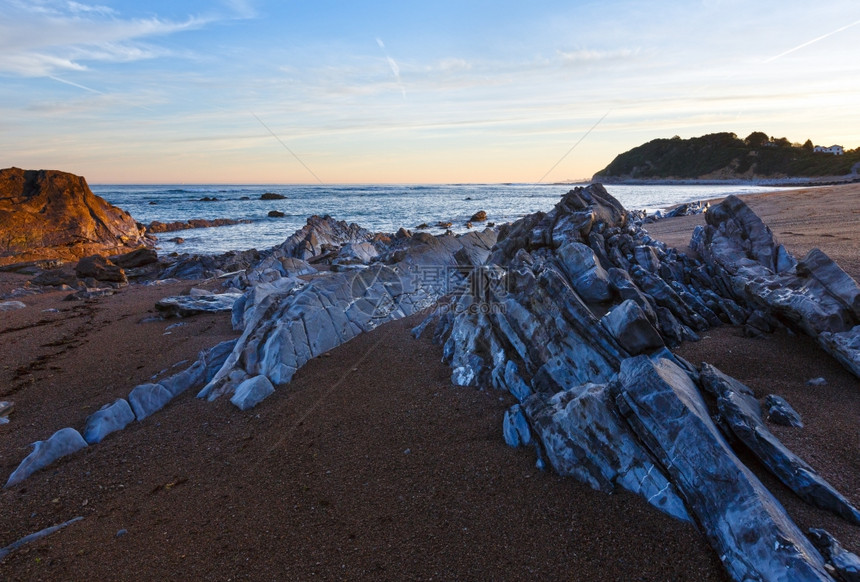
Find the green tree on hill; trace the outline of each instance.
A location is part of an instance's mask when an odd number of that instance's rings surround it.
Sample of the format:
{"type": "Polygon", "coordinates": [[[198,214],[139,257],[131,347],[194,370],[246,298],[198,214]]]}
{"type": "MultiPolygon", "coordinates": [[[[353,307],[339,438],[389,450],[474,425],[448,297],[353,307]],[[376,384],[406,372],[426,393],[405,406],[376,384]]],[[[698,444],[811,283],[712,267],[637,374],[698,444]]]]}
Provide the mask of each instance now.
{"type": "Polygon", "coordinates": [[[748,136],[744,139],[744,143],[748,146],[752,148],[757,148],[762,147],[770,141],[768,135],[762,132],[754,131],[748,136]]]}
{"type": "Polygon", "coordinates": [[[655,139],[617,156],[606,168],[595,174],[595,178],[611,177],[641,179],[699,179],[703,177],[733,178],[842,176],[850,173],[852,167],[860,161],[860,149],[848,150],[843,156],[814,152],[812,141],[808,139],[805,144],[794,147],[786,137],[772,138],[762,132],[754,132],[741,141],[735,133],[723,132],[685,139],[675,136],[670,139],[655,139]]]}

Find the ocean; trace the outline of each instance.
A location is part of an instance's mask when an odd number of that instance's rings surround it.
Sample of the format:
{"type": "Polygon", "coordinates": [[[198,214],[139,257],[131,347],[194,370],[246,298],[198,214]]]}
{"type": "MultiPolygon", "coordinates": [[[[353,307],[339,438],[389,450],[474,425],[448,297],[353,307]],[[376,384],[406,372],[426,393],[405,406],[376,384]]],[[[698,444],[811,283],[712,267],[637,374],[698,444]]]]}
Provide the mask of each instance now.
{"type": "MultiPolygon", "coordinates": [[[[246,224],[187,230],[158,234],[160,252],[216,254],[232,250],[265,249],[279,244],[304,225],[310,215],[330,215],[336,219],[355,223],[372,231],[392,233],[403,227],[413,230],[423,222],[431,226],[425,231],[435,234],[444,232],[444,228],[435,227],[438,222],[453,222],[451,230],[458,233],[467,231],[465,224],[475,212],[485,210],[489,221],[498,224],[509,222],[536,211],[549,211],[573,185],[515,184],[381,185],[182,185],[91,185],[93,192],[115,205],[127,211],[139,222],[147,224],[153,221],[167,222],[223,218],[251,221],[246,224]],[[267,191],[287,196],[282,200],[260,200],[261,195],[267,191]],[[283,212],[285,217],[271,218],[266,215],[273,210],[283,212]],[[185,243],[168,242],[173,237],[181,237],[185,243]],[[215,201],[201,201],[213,197],[215,201]]],[[[609,185],[606,189],[629,209],[664,209],[676,204],[735,194],[739,195],[774,190],[770,187],[736,185],[609,185]]]]}

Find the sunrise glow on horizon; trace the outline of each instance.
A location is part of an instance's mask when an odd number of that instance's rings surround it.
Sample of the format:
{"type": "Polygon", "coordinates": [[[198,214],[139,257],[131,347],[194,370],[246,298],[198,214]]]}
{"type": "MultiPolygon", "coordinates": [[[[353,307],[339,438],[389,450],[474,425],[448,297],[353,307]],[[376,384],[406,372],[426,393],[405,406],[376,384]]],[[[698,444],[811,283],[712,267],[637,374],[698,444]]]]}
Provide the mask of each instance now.
{"type": "Polygon", "coordinates": [[[652,139],[730,131],[742,137],[754,131],[822,145],[860,146],[860,7],[841,0],[827,3],[715,0],[686,4],[667,2],[541,2],[535,7],[516,2],[356,3],[281,3],[247,0],[212,2],[98,2],[0,0],[0,167],[57,169],[85,176],[90,183],[453,183],[554,182],[588,179],[620,153],[652,139]]]}

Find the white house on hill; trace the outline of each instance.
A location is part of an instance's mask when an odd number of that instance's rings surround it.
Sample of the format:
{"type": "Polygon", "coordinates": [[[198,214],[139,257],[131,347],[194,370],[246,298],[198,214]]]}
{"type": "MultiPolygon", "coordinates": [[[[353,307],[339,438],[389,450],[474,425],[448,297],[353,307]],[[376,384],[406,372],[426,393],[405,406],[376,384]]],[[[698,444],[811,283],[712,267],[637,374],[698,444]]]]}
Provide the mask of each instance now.
{"type": "Polygon", "coordinates": [[[814,152],[821,153],[826,153],[834,155],[844,155],[844,150],[842,146],[838,145],[833,145],[829,147],[821,146],[814,146],[814,152]]]}

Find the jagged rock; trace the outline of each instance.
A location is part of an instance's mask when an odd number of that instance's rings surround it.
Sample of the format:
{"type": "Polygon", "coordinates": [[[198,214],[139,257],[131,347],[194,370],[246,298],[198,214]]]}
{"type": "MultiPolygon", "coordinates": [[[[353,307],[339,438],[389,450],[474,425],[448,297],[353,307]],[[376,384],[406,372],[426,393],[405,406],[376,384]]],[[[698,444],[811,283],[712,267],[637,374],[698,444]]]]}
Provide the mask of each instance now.
{"type": "Polygon", "coordinates": [[[230,401],[241,410],[247,410],[255,406],[267,397],[274,393],[274,387],[267,377],[262,375],[258,375],[244,381],[238,385],[233,396],[230,401]]]}
{"type": "Polygon", "coordinates": [[[83,177],[52,170],[23,170],[16,168],[0,169],[0,265],[34,259],[57,258],[74,260],[87,255],[133,249],[147,244],[142,232],[129,214],[92,193],[83,177]]]}
{"type": "Polygon", "coordinates": [[[93,255],[82,258],[75,267],[75,273],[77,277],[81,279],[92,278],[97,281],[121,283],[127,283],[127,278],[123,269],[101,255],[93,255]]]}
{"type": "Polygon", "coordinates": [[[860,331],[855,331],[860,323],[860,289],[851,278],[821,251],[814,249],[800,262],[796,262],[782,245],[778,244],[769,228],[737,197],[731,196],[710,209],[706,216],[707,226],[694,232],[690,243],[731,293],[756,309],[818,339],[820,345],[860,378],[860,331]]]}
{"type": "MultiPolygon", "coordinates": [[[[207,228],[249,223],[249,220],[240,220],[225,218],[219,218],[217,219],[193,219],[186,221],[176,221],[167,223],[163,223],[159,221],[153,221],[146,227],[147,233],[159,233],[172,232],[180,230],[200,228],[207,228]]],[[[216,201],[216,199],[211,199],[208,201],[216,201]]]]}
{"type": "Polygon", "coordinates": [[[78,278],[72,265],[65,265],[61,267],[44,271],[31,280],[31,283],[35,285],[60,287],[64,285],[74,286],[78,283],[78,278]]]}
{"type": "Polygon", "coordinates": [[[590,247],[579,242],[572,241],[564,244],[558,248],[556,254],[562,268],[569,279],[571,284],[581,298],[587,302],[603,302],[609,300],[611,296],[608,274],[600,265],[594,252],[590,247]]]}
{"type": "Polygon", "coordinates": [[[368,242],[360,243],[347,243],[341,247],[337,257],[333,262],[339,264],[361,264],[366,265],[379,256],[376,247],[372,244],[368,242]]]}
{"type": "Polygon", "coordinates": [[[218,344],[212,348],[200,352],[198,359],[193,365],[182,371],[158,382],[164,388],[174,397],[189,389],[200,389],[211,379],[224,363],[235,346],[237,340],[228,340],[218,344]]]}
{"type": "Polygon", "coordinates": [[[18,466],[7,481],[5,487],[11,487],[21,482],[35,472],[45,467],[61,457],[75,453],[88,445],[79,432],[72,428],[62,428],[46,440],[33,443],[33,450],[18,466]]]}
{"type": "Polygon", "coordinates": [[[660,261],[653,247],[646,245],[637,245],[634,249],[634,258],[638,264],[649,272],[656,273],[659,269],[660,265],[660,261]]]}
{"type": "Polygon", "coordinates": [[[846,273],[828,256],[817,248],[811,250],[802,261],[798,262],[796,268],[797,276],[813,278],[824,287],[828,293],[838,300],[844,307],[852,312],[856,318],[860,318],[860,288],[854,280],[846,273]]]}
{"type": "Polygon", "coordinates": [[[239,271],[244,271],[261,260],[261,255],[257,250],[251,249],[244,251],[232,251],[219,255],[193,255],[183,254],[167,265],[159,278],[164,279],[174,278],[179,279],[202,279],[220,276],[226,273],[233,273],[239,271]]]}
{"type": "Polygon", "coordinates": [[[523,408],[553,468],[558,474],[572,476],[597,490],[612,493],[618,486],[640,495],[657,508],[681,520],[690,521],[689,516],[683,502],[660,468],[654,465],[650,457],[617,414],[607,386],[603,384],[584,384],[552,395],[534,394],[523,403],[523,408]]]}
{"type": "Polygon", "coordinates": [[[296,277],[304,275],[316,274],[318,270],[305,261],[291,257],[286,257],[268,256],[258,263],[245,274],[245,281],[248,286],[270,283],[282,277],[296,277]]]}
{"type": "Polygon", "coordinates": [[[136,386],[129,394],[128,401],[138,421],[141,421],[162,408],[173,398],[173,394],[160,384],[153,384],[149,383],[136,386]]]}
{"type": "Polygon", "coordinates": [[[335,220],[329,216],[320,217],[315,215],[308,218],[305,226],[291,236],[283,243],[273,249],[273,255],[277,257],[292,257],[306,260],[322,255],[326,252],[323,248],[332,248],[336,249],[348,243],[360,243],[373,241],[373,233],[362,228],[357,225],[335,220]]]}
{"type": "Polygon", "coordinates": [[[788,487],[808,503],[833,512],[851,522],[860,525],[860,512],[817,473],[814,469],[784,446],[767,428],[762,420],[760,407],[751,390],[736,380],[727,376],[709,364],[703,363],[700,376],[703,386],[716,397],[720,414],[737,438],[741,441],[761,460],[764,465],[788,487]]]}
{"type": "Polygon", "coordinates": [[[803,429],[803,425],[800,414],[783,398],[776,395],[770,394],[765,397],[765,406],[767,409],[767,419],[773,423],[785,426],[791,426],[803,429]]]}
{"type": "Polygon", "coordinates": [[[824,529],[811,528],[809,531],[809,537],[812,542],[818,549],[824,557],[826,562],[832,567],[839,578],[845,582],[860,582],[860,557],[844,549],[835,538],[824,529]]]}
{"type": "Polygon", "coordinates": [[[531,431],[527,420],[520,404],[515,404],[506,410],[503,419],[503,436],[505,441],[509,446],[514,447],[525,446],[531,443],[531,431]]]}
{"type": "Polygon", "coordinates": [[[256,307],[261,304],[266,296],[273,294],[278,294],[280,298],[288,295],[296,288],[304,285],[304,282],[294,277],[280,277],[268,282],[262,282],[254,285],[233,303],[231,322],[234,330],[243,330],[247,323],[253,319],[253,312],[256,307]]]}
{"type": "Polygon", "coordinates": [[[298,369],[309,360],[385,322],[404,317],[431,305],[436,298],[410,278],[401,276],[395,269],[386,265],[374,265],[364,270],[351,273],[334,273],[311,281],[304,285],[266,294],[249,310],[246,302],[243,333],[223,367],[197,396],[212,399],[222,394],[234,391],[237,385],[249,377],[264,375],[276,386],[288,383],[298,369]]]}
{"type": "Polygon", "coordinates": [[[792,581],[831,580],[818,553],[789,518],[779,503],[738,459],[711,420],[707,407],[692,380],[678,367],[666,359],[654,362],[643,355],[622,361],[616,401],[621,412],[635,433],[664,468],[717,551],[725,568],[735,580],[786,580],[788,572],[792,581]]]}
{"type": "Polygon", "coordinates": [[[86,425],[83,434],[84,440],[89,444],[95,444],[101,442],[109,433],[124,429],[129,423],[135,420],[135,415],[129,404],[125,399],[120,398],[112,403],[104,406],[99,410],[88,417],[86,421],[86,425]]]}
{"type": "Polygon", "coordinates": [[[627,299],[601,318],[601,323],[626,351],[631,355],[636,355],[665,346],[663,340],[659,333],[649,321],[640,307],[632,299],[627,299]]]}
{"type": "Polygon", "coordinates": [[[231,311],[236,300],[241,297],[242,293],[228,293],[200,295],[196,296],[188,295],[167,297],[160,300],[155,305],[156,309],[166,317],[187,317],[198,314],[231,311]]]}
{"type": "Polygon", "coordinates": [[[11,311],[21,309],[28,307],[23,302],[17,301],[6,301],[4,302],[0,302],[0,311],[11,311]]]}
{"type": "Polygon", "coordinates": [[[829,353],[857,377],[860,378],[860,324],[848,331],[837,333],[823,332],[818,336],[817,341],[822,348],[829,353]]]}
{"type": "Polygon", "coordinates": [[[81,290],[68,295],[62,300],[67,301],[84,301],[109,296],[115,294],[115,290],[111,288],[85,288],[81,290]]]}
{"type": "Polygon", "coordinates": [[[111,262],[124,269],[134,269],[153,264],[158,262],[158,256],[155,250],[147,248],[142,248],[128,253],[109,257],[111,262]]]}

